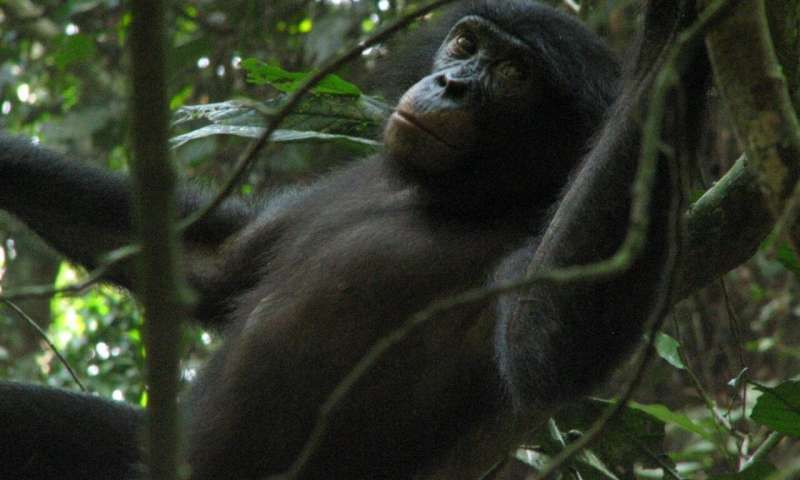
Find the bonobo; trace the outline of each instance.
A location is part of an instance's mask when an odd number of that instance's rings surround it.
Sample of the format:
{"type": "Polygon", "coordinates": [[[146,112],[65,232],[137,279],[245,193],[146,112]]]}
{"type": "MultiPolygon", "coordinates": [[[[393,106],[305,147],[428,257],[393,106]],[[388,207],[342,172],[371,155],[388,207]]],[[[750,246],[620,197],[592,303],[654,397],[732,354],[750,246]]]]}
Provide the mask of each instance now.
{"type": "MultiPolygon", "coordinates": [[[[319,407],[339,381],[376,341],[433,301],[524,271],[531,257],[545,267],[596,261],[616,250],[626,230],[632,180],[639,148],[638,104],[658,55],[677,29],[692,17],[693,2],[654,2],[647,7],[644,38],[631,81],[608,125],[589,148],[619,90],[619,67],[603,42],[572,18],[529,0],[472,2],[445,13],[433,29],[441,32],[431,71],[403,95],[385,128],[383,153],[358,161],[304,188],[277,196],[260,209],[234,197],[183,234],[185,273],[200,298],[192,318],[223,331],[226,339],[184,401],[188,411],[187,458],[192,480],[264,478],[289,467],[313,428],[319,407]],[[550,214],[572,171],[576,175],[554,214],[550,214]]],[[[596,284],[567,288],[533,287],[521,302],[514,296],[456,307],[428,322],[377,362],[334,413],[328,433],[303,478],[478,478],[515,442],[513,421],[587,391],[636,338],[663,275],[665,214],[671,182],[661,178],[656,189],[650,242],[634,268],[623,275],[596,284]],[[535,313],[521,317],[517,309],[530,303],[535,313]]],[[[92,397],[9,383],[0,384],[0,418],[11,418],[0,430],[0,477],[73,479],[128,478],[140,475],[136,430],[144,416],[127,406],[92,397]]],[[[60,155],[7,136],[0,138],[0,207],[14,214],[71,259],[92,268],[103,253],[131,242],[129,180],[63,159],[60,155]]],[[[178,210],[183,217],[198,209],[209,196],[187,187],[180,192],[178,210]]],[[[132,273],[125,264],[109,274],[112,282],[130,288],[132,273]]]]}

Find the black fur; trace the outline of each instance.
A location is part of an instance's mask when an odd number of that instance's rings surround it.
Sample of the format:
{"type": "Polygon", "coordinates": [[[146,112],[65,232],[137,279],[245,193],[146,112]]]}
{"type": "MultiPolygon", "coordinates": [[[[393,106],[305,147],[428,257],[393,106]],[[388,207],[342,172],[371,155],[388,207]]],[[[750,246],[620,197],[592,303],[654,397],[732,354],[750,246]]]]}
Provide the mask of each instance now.
{"type": "MultiPolygon", "coordinates": [[[[261,209],[234,199],[185,234],[185,272],[201,298],[194,318],[224,329],[227,339],[189,395],[188,459],[193,480],[261,478],[289,467],[312,429],[320,404],[369,347],[433,300],[523,273],[531,259],[544,267],[590,262],[606,257],[618,246],[626,227],[630,183],[638,154],[637,108],[643,84],[632,85],[551,219],[546,214],[587,150],[618,90],[619,68],[604,44],[575,20],[531,1],[473,2],[447,13],[431,30],[438,39],[424,48],[432,54],[455,20],[475,15],[484,35],[502,51],[504,37],[522,45],[530,71],[532,98],[512,98],[509,108],[491,102],[508,93],[483,77],[494,73],[495,58],[455,56],[438,49],[435,71],[414,86],[404,104],[436,133],[472,146],[468,152],[453,150],[395,117],[387,128],[393,139],[411,138],[422,146],[408,153],[401,141],[374,158],[358,161],[308,187],[280,196],[261,209]],[[530,240],[543,230],[542,242],[530,240]]],[[[490,301],[455,308],[431,321],[378,361],[335,412],[329,431],[302,478],[478,478],[518,438],[512,406],[503,392],[510,391],[519,414],[529,415],[588,390],[636,338],[662,280],[669,182],[662,178],[653,212],[652,241],[631,272],[598,285],[556,289],[544,286],[503,298],[498,312],[490,301]],[[607,341],[609,352],[596,352],[607,341]]],[[[60,159],[60,155],[0,136],[0,207],[18,216],[68,257],[91,266],[100,254],[130,242],[128,180],[60,159]]],[[[135,413],[120,405],[43,389],[5,385],[0,388],[0,420],[13,414],[15,429],[0,429],[0,446],[23,445],[19,450],[0,449],[0,463],[24,478],[88,479],[107,468],[105,478],[122,478],[126,467],[135,475],[135,413]],[[47,448],[64,450],[50,456],[36,441],[48,434],[70,438],[47,448]],[[85,450],[118,434],[120,449],[85,450]],[[52,421],[40,422],[26,403],[46,406],[52,421]],[[81,426],[67,431],[70,420],[81,426]]],[[[653,10],[669,27],[646,38],[648,49],[671,38],[678,11],[662,2],[653,10]]],[[[180,192],[179,210],[184,217],[197,208],[206,196],[186,188],[180,192]]],[[[129,287],[130,266],[124,264],[110,279],[129,287]]],[[[658,55],[637,57],[646,71],[658,55]]]]}

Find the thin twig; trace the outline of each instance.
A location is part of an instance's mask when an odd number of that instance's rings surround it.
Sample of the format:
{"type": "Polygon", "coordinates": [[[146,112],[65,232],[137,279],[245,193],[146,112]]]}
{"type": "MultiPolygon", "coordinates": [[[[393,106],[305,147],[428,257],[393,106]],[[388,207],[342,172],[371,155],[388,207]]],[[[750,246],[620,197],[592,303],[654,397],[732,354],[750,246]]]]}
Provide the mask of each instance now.
{"type": "Polygon", "coordinates": [[[496,475],[506,463],[509,457],[505,457],[494,464],[484,473],[480,476],[478,480],[492,480],[496,475]]]}
{"type": "MultiPolygon", "coordinates": [[[[724,433],[735,435],[736,433],[729,421],[722,416],[714,401],[707,392],[699,378],[692,369],[691,364],[687,356],[682,348],[677,348],[678,354],[685,367],[685,371],[691,382],[696,392],[701,399],[714,420],[713,424],[718,435],[722,437],[724,433]]],[[[730,456],[724,446],[719,445],[715,441],[715,446],[723,456],[730,456]]],[[[678,337],[680,340],[680,329],[677,321],[673,314],[673,323],[678,337]]]]}
{"type": "Polygon", "coordinates": [[[99,265],[91,271],[82,279],[76,283],[60,287],[54,287],[52,284],[28,286],[6,290],[4,293],[0,294],[0,300],[10,300],[14,301],[24,299],[46,297],[61,294],[68,296],[76,295],[81,293],[87,288],[100,281],[114,266],[140,252],[140,246],[133,244],[118,248],[104,255],[99,265]]]}
{"type": "Polygon", "coordinates": [[[0,295],[0,300],[5,301],[15,301],[24,299],[46,297],[61,294],[68,296],[72,296],[80,294],[87,288],[98,282],[108,270],[110,265],[103,264],[90,272],[83,278],[76,283],[61,287],[54,287],[52,284],[48,285],[33,285],[10,289],[0,295]]]}
{"type": "MultiPolygon", "coordinates": [[[[744,355],[743,342],[743,338],[740,320],[733,307],[724,276],[721,275],[719,280],[731,332],[733,336],[739,363],[739,372],[746,372],[746,365],[744,355]]],[[[747,454],[747,445],[746,441],[748,438],[746,432],[739,432],[734,429],[732,433],[741,433],[742,442],[739,446],[738,464],[741,469],[747,454]]],[[[740,382],[741,410],[742,418],[746,418],[747,400],[747,386],[746,382],[740,382]]]]}
{"type": "Polygon", "coordinates": [[[662,456],[655,453],[649,448],[639,439],[632,435],[626,429],[623,433],[633,444],[662,469],[663,473],[662,477],[670,477],[674,480],[684,480],[683,478],[662,456]]]}
{"type": "Polygon", "coordinates": [[[765,460],[769,454],[781,441],[786,436],[782,433],[778,432],[772,432],[761,444],[747,461],[741,467],[740,471],[745,471],[756,463],[765,460]]]}
{"type": "Polygon", "coordinates": [[[21,318],[31,326],[56,356],[60,362],[66,369],[81,391],[86,392],[87,390],[69,363],[50,339],[46,332],[38,325],[38,323],[16,304],[6,298],[0,300],[3,303],[11,309],[21,318]]]}

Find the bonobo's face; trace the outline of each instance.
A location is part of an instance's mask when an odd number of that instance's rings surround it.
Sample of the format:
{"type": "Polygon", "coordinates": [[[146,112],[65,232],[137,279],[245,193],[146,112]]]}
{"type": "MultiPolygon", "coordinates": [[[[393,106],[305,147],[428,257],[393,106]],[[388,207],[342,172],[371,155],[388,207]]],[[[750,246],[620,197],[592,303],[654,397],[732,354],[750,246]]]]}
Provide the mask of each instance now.
{"type": "Polygon", "coordinates": [[[528,46],[490,21],[478,16],[466,16],[456,23],[437,52],[432,73],[415,84],[402,96],[385,129],[384,136],[387,154],[402,167],[418,174],[441,174],[460,167],[469,160],[488,156],[505,148],[511,139],[517,138],[530,128],[534,109],[542,88],[541,73],[535,69],[533,52],[528,46]]]}

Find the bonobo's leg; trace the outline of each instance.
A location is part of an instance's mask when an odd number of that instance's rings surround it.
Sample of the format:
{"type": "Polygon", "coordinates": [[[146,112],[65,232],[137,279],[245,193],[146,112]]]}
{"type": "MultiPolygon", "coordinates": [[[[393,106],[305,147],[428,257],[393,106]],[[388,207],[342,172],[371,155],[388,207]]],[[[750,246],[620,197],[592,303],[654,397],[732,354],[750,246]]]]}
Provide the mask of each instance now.
{"type": "MultiPolygon", "coordinates": [[[[630,269],[607,280],[562,286],[538,284],[511,300],[504,300],[497,332],[497,344],[500,368],[519,407],[552,406],[584,394],[608,373],[615,363],[639,338],[642,326],[658,297],[670,285],[665,273],[665,260],[670,241],[668,237],[672,183],[665,158],[661,158],[654,188],[646,246],[630,269]]],[[[630,192],[640,154],[641,126],[654,77],[672,39],[695,18],[694,1],[652,1],[647,6],[643,36],[631,75],[603,133],[561,202],[530,263],[538,271],[560,267],[587,264],[608,258],[619,248],[627,232],[631,198],[630,192]]],[[[702,44],[698,42],[693,62],[680,82],[691,100],[691,108],[702,110],[709,71],[702,44]]],[[[666,142],[677,135],[674,120],[662,134],[666,142]]],[[[675,110],[667,112],[668,119],[675,119],[675,110]]]]}
{"type": "MultiPolygon", "coordinates": [[[[130,210],[130,185],[127,177],[65,159],[62,155],[34,145],[22,138],[14,138],[0,133],[0,209],[12,213],[68,258],[89,268],[96,267],[101,256],[132,241],[130,210]]],[[[193,287],[199,291],[200,301],[198,316],[208,318],[216,316],[215,308],[224,300],[226,293],[220,286],[221,280],[213,275],[223,275],[231,269],[217,268],[221,262],[218,258],[226,240],[244,227],[254,216],[253,208],[238,199],[230,199],[205,219],[184,232],[186,272],[193,287]]],[[[183,217],[199,209],[211,197],[198,190],[183,187],[178,194],[178,214],[183,217]]],[[[124,263],[109,274],[109,279],[127,288],[131,287],[130,261],[124,263]]],[[[249,281],[246,268],[235,281],[226,283],[237,287],[249,281]]]]}
{"type": "Polygon", "coordinates": [[[0,382],[0,478],[19,480],[49,480],[53,479],[72,480],[120,480],[132,478],[139,458],[139,448],[137,444],[137,427],[142,418],[141,412],[122,403],[110,401],[89,395],[72,393],[51,388],[0,382]]]}

